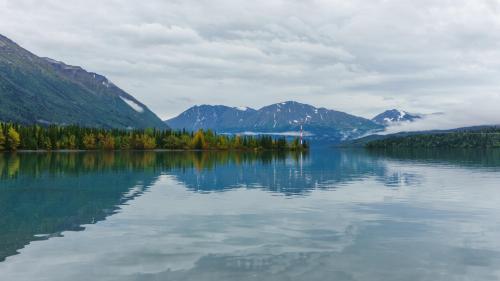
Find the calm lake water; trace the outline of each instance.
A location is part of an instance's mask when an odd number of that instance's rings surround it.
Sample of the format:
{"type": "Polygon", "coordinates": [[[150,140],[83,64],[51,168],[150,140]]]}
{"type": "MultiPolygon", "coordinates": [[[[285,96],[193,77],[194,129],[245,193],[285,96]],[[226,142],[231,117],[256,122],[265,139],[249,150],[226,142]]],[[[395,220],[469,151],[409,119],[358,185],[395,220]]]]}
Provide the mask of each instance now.
{"type": "Polygon", "coordinates": [[[367,280],[373,281],[410,280],[500,280],[500,151],[412,151],[382,152],[324,149],[302,154],[159,152],[73,153],[32,153],[0,154],[0,280],[86,281],[91,280],[367,280]]]}

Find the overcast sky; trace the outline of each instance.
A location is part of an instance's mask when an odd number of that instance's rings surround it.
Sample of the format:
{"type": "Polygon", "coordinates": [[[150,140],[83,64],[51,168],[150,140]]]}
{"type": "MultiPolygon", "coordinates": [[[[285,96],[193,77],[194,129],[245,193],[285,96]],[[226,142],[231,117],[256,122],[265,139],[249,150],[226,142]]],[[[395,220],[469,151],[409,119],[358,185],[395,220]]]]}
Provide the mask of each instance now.
{"type": "Polygon", "coordinates": [[[480,123],[500,123],[500,15],[500,0],[384,0],[266,1],[212,0],[207,1],[117,0],[112,1],[34,0],[0,0],[0,32],[39,56],[46,56],[105,75],[116,84],[142,101],[162,118],[172,117],[194,104],[218,104],[259,107],[275,102],[294,100],[369,117],[386,109],[397,108],[420,113],[444,112],[451,116],[461,115],[461,120],[446,120],[456,126],[480,123]]]}

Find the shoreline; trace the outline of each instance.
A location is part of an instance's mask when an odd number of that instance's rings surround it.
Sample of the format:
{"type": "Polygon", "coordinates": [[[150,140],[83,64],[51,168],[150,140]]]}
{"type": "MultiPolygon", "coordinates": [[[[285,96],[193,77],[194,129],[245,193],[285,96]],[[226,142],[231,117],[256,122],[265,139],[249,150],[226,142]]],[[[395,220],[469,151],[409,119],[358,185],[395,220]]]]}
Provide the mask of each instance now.
{"type": "Polygon", "coordinates": [[[8,150],[4,151],[0,151],[0,153],[49,153],[53,152],[60,153],[70,153],[93,152],[300,152],[309,151],[309,149],[252,149],[116,149],[110,150],[98,149],[94,150],[74,149],[67,149],[45,150],[41,149],[39,150],[18,150],[12,151],[8,150]]]}

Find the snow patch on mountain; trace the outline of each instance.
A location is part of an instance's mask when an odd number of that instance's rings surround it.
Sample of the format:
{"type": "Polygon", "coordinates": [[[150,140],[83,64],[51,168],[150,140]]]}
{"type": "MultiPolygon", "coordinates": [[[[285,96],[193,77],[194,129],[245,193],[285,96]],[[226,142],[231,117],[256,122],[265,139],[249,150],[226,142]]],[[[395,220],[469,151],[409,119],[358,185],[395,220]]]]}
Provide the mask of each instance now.
{"type": "Polygon", "coordinates": [[[243,111],[251,110],[251,108],[247,107],[233,107],[238,110],[243,111]]]}
{"type": "Polygon", "coordinates": [[[144,108],[140,105],[133,101],[122,96],[120,96],[120,100],[121,99],[134,110],[137,112],[142,113],[144,112],[144,108]]]}

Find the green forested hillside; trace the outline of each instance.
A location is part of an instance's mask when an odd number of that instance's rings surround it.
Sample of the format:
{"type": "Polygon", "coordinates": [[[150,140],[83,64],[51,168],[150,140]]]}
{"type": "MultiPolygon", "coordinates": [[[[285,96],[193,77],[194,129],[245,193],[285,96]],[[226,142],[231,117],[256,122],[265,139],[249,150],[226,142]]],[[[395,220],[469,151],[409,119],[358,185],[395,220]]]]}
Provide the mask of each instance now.
{"type": "Polygon", "coordinates": [[[0,121],[27,124],[76,124],[87,126],[106,128],[145,128],[149,127],[166,128],[165,124],[143,104],[116,86],[103,76],[86,71],[80,67],[67,65],[61,62],[39,57],[22,48],[11,40],[0,35],[0,121]]]}

